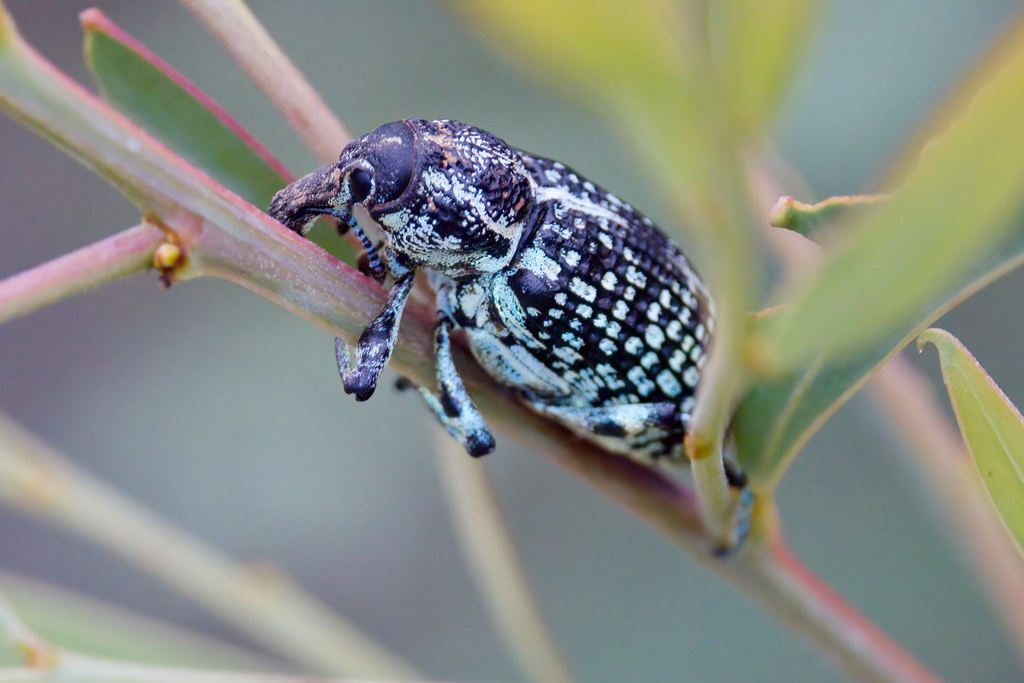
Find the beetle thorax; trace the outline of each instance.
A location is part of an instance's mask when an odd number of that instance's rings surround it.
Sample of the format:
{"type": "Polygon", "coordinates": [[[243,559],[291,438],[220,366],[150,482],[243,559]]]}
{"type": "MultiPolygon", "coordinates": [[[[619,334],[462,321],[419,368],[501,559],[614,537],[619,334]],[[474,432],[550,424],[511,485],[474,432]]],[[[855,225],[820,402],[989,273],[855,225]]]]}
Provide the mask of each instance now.
{"type": "Polygon", "coordinates": [[[430,268],[456,280],[499,271],[511,262],[526,231],[535,193],[532,181],[525,172],[512,166],[503,182],[498,185],[481,183],[464,160],[449,158],[449,165],[425,168],[402,199],[401,206],[384,207],[371,213],[387,235],[385,247],[398,262],[410,268],[430,268]]]}

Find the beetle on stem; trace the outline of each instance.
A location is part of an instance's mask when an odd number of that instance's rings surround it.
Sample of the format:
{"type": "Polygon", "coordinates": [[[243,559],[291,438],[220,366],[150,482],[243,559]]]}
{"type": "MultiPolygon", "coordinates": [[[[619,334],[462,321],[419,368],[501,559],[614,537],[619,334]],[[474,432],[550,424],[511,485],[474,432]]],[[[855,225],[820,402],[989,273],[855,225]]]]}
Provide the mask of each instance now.
{"type": "MultiPolygon", "coordinates": [[[[303,234],[318,214],[332,215],[357,234],[367,253],[366,271],[381,283],[390,275],[394,282],[384,308],[363,332],[354,350],[339,339],[336,352],[346,392],[367,400],[393,350],[401,315],[416,273],[423,270],[437,296],[436,352],[437,391],[417,387],[443,426],[476,457],[493,451],[494,439],[466,391],[451,357],[450,330],[464,328],[471,352],[483,368],[500,383],[517,391],[529,407],[609,450],[642,460],[682,456],[682,446],[713,327],[713,304],[703,284],[681,251],[643,214],[560,163],[519,151],[487,132],[452,120],[404,120],[387,124],[348,144],[338,160],[296,181],[275,195],[269,214],[290,228],[303,234]],[[356,205],[364,208],[383,233],[383,243],[376,248],[352,216],[356,205]]],[[[733,485],[742,485],[742,475],[734,470],[729,474],[733,485]]]]}

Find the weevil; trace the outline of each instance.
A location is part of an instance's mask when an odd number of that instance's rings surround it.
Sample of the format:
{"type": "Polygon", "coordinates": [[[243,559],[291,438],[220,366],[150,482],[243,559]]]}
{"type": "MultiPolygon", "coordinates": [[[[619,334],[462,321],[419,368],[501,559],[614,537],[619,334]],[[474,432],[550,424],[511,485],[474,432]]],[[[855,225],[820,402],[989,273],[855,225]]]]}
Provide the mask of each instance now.
{"type": "MultiPolygon", "coordinates": [[[[516,149],[486,131],[451,120],[405,120],[384,125],[347,145],[338,160],[290,184],[275,196],[268,213],[289,228],[304,235],[317,215],[331,215],[358,236],[365,249],[365,271],[379,281],[394,280],[386,304],[352,348],[340,340],[335,347],[345,390],[361,401],[369,398],[393,350],[402,312],[417,273],[423,273],[436,295],[435,349],[437,388],[417,387],[438,421],[476,457],[493,451],[495,440],[468,394],[452,359],[450,332],[463,328],[473,357],[492,378],[515,391],[530,408],[608,450],[642,460],[679,456],[714,327],[714,305],[704,284],[680,249],[639,211],[561,163],[516,149]],[[374,245],[353,216],[354,207],[363,207],[382,232],[383,242],[374,245]]],[[[732,484],[742,484],[739,472],[730,472],[732,484]]]]}

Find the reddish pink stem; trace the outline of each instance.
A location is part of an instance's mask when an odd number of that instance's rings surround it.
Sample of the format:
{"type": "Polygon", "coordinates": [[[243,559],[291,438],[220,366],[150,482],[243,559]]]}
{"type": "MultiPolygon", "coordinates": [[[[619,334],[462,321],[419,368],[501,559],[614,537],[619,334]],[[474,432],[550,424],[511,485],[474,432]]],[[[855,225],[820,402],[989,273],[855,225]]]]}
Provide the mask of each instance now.
{"type": "Polygon", "coordinates": [[[0,324],[52,303],[140,270],[152,265],[154,251],[165,239],[164,233],[154,226],[142,224],[33,268],[0,281],[0,324]]]}

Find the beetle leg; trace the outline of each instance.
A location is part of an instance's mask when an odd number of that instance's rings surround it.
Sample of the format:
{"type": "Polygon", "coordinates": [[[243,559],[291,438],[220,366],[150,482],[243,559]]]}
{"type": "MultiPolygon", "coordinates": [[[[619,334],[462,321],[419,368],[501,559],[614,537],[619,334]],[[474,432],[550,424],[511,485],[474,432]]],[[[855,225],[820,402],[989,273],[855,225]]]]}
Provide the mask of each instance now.
{"type": "MultiPolygon", "coordinates": [[[[551,405],[526,394],[526,398],[535,410],[573,429],[583,428],[590,433],[627,442],[632,449],[653,459],[670,455],[671,439],[672,434],[679,434],[680,446],[687,419],[676,404],[669,402],[630,404],[580,408],[551,405]]],[[[743,489],[747,483],[746,475],[736,464],[727,459],[724,464],[729,486],[735,489],[743,489]]]]}
{"type": "Polygon", "coordinates": [[[336,357],[346,393],[355,394],[356,400],[364,401],[372,395],[381,372],[393,353],[401,317],[403,310],[412,288],[414,275],[410,272],[397,280],[391,290],[387,301],[381,311],[362,333],[354,349],[340,339],[336,339],[336,357]]]}
{"type": "Polygon", "coordinates": [[[493,451],[495,446],[494,438],[468,394],[455,366],[451,353],[450,331],[452,323],[443,312],[439,312],[435,333],[434,345],[437,368],[438,393],[434,393],[404,377],[400,379],[397,386],[401,390],[415,388],[446,431],[462,444],[471,456],[480,457],[493,451]]]}
{"type": "MultiPolygon", "coordinates": [[[[534,409],[573,429],[581,428],[597,436],[624,441],[629,444],[630,452],[644,455],[652,459],[668,455],[666,445],[673,433],[681,435],[684,419],[677,405],[669,402],[638,404],[623,404],[608,406],[577,408],[550,405],[532,398],[531,404],[534,409]]],[[[736,542],[727,547],[714,549],[716,555],[725,556],[739,548],[749,531],[753,494],[747,486],[747,477],[736,464],[726,458],[724,463],[726,477],[733,492],[733,525],[736,542]]]]}
{"type": "Polygon", "coordinates": [[[435,331],[434,347],[437,366],[437,379],[438,389],[437,406],[431,406],[447,429],[450,423],[457,431],[456,435],[473,458],[489,454],[495,448],[495,441],[486,424],[469,395],[455,366],[451,353],[450,331],[453,323],[444,313],[439,313],[435,331]]]}
{"type": "Polygon", "coordinates": [[[679,407],[669,402],[625,404],[580,408],[552,405],[534,398],[527,393],[527,398],[534,409],[573,429],[582,428],[586,431],[597,435],[623,440],[645,451],[652,457],[664,455],[662,443],[673,432],[682,432],[679,407]]]}

